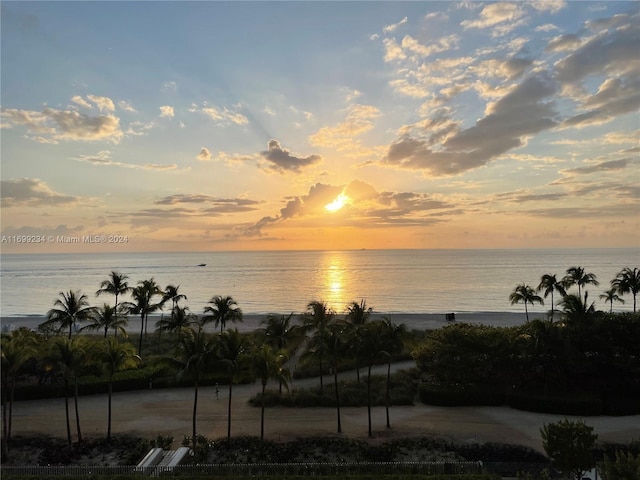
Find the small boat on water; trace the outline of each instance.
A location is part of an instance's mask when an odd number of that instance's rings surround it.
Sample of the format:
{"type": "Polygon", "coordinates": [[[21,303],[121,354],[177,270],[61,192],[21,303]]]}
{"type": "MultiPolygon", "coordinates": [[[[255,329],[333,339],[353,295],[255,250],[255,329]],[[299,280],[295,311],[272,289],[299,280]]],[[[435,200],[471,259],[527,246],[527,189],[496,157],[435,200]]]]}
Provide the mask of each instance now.
{"type": "Polygon", "coordinates": [[[208,264],[205,263],[201,263],[196,266],[200,267],[204,267],[208,264]]]}

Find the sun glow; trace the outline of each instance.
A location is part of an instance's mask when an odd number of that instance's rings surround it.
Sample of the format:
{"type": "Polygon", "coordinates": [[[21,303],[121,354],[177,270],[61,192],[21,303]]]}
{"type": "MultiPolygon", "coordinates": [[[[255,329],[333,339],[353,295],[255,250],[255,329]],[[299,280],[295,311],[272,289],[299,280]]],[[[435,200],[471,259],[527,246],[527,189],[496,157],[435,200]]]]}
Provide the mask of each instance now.
{"type": "Polygon", "coordinates": [[[324,207],[327,211],[332,212],[339,210],[346,205],[349,201],[350,200],[348,196],[342,193],[338,196],[337,198],[330,203],[328,204],[324,207]]]}

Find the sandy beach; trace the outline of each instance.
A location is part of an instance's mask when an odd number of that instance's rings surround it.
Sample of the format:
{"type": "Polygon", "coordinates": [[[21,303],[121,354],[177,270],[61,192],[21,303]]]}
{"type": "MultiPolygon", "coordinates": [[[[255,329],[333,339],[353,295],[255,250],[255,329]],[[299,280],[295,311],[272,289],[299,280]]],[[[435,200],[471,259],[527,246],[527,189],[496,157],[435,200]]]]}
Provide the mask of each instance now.
{"type": "MultiPolygon", "coordinates": [[[[455,313],[455,322],[461,322],[481,324],[499,327],[504,327],[524,324],[526,320],[525,312],[454,312],[432,313],[396,313],[374,312],[371,318],[389,317],[393,322],[405,324],[408,329],[429,330],[440,328],[450,323],[446,318],[446,313],[455,313]]],[[[0,321],[3,331],[9,331],[16,328],[25,327],[35,330],[47,318],[43,315],[37,316],[1,316],[0,321]]],[[[261,321],[266,318],[266,314],[245,314],[242,322],[229,325],[227,326],[236,328],[240,331],[250,331],[259,327],[261,321]]],[[[140,331],[140,318],[129,314],[129,323],[127,327],[128,332],[135,333],[140,331]]],[[[148,322],[149,333],[154,330],[156,321],[160,319],[160,315],[150,315],[148,322]]],[[[216,330],[212,324],[207,327],[210,331],[216,330]]],[[[530,314],[530,319],[536,318],[536,314],[530,314]]]]}
{"type": "MultiPolygon", "coordinates": [[[[544,424],[566,418],[562,416],[519,411],[506,407],[437,407],[418,403],[414,406],[391,407],[392,430],[385,429],[385,408],[373,408],[375,438],[433,435],[464,442],[501,442],[519,444],[542,450],[539,429],[544,424]]],[[[151,438],[160,434],[173,436],[179,441],[191,431],[192,388],[179,388],[115,393],[113,399],[113,433],[126,432],[151,438]]],[[[336,434],[336,411],[330,408],[277,408],[269,408],[266,413],[266,437],[275,440],[284,440],[301,436],[336,434]]],[[[62,398],[16,402],[13,413],[14,434],[65,436],[64,402],[62,398]]],[[[211,439],[226,436],[228,388],[222,385],[217,396],[214,387],[200,388],[198,412],[198,431],[211,439]]],[[[259,435],[260,410],[247,404],[248,398],[260,390],[260,384],[234,386],[232,400],[232,435],[259,435]]],[[[601,441],[626,442],[640,439],[640,415],[621,417],[589,417],[584,420],[595,427],[601,441]]],[[[85,436],[103,436],[106,430],[107,398],[106,394],[80,397],[80,415],[85,436]]],[[[456,321],[500,326],[517,325],[525,322],[524,313],[456,313],[456,321]]],[[[342,408],[343,435],[365,439],[367,435],[367,408],[342,408]]],[[[444,314],[390,314],[391,319],[410,328],[429,329],[441,327],[447,324],[444,314]]],[[[45,317],[2,317],[2,326],[37,328],[45,317]]],[[[265,315],[246,315],[243,322],[235,325],[242,331],[256,328],[265,315]]],[[[319,384],[318,378],[294,380],[292,388],[301,388],[319,384]]],[[[140,327],[139,319],[131,316],[128,330],[134,334],[140,327]]],[[[396,369],[413,367],[413,361],[395,365],[396,369]]],[[[159,316],[149,320],[150,332],[159,316]]],[[[355,373],[341,373],[341,380],[355,373]]]]}

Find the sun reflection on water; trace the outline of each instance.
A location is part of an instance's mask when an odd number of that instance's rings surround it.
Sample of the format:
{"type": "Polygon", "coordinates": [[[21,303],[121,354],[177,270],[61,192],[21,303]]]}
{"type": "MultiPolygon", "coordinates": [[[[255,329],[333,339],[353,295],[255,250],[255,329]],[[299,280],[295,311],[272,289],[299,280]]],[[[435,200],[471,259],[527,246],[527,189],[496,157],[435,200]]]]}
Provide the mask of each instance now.
{"type": "Polygon", "coordinates": [[[345,261],[339,252],[326,252],[322,262],[321,274],[322,276],[322,300],[326,302],[329,308],[333,309],[339,313],[343,311],[348,301],[345,295],[347,288],[346,282],[348,281],[347,271],[345,261]]]}

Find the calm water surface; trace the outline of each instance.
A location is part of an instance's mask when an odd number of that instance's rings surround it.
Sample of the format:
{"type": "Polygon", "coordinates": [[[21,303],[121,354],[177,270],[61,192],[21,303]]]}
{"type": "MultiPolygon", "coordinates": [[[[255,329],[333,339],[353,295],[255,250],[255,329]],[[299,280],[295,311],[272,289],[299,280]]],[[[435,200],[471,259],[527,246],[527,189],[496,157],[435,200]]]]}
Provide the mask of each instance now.
{"type": "MultiPolygon", "coordinates": [[[[130,285],[152,277],[163,287],[175,283],[188,298],[186,303],[194,313],[200,313],[213,295],[232,295],[245,313],[302,312],[310,300],[323,300],[340,313],[350,301],[363,299],[379,313],[496,312],[521,312],[522,305],[509,305],[508,296],[517,284],[523,282],[535,287],[544,273],[557,274],[560,279],[569,266],[581,266],[598,276],[600,287],[589,286],[590,297],[599,309],[609,308],[598,297],[622,268],[640,266],[640,249],[564,249],[560,250],[396,250],[245,252],[64,254],[2,255],[0,283],[0,312],[2,316],[45,315],[61,290],[80,289],[90,297],[92,304],[113,303],[112,296],[95,297],[95,292],[113,269],[129,276],[130,285]]],[[[627,296],[627,304],[614,306],[616,310],[632,310],[632,297],[627,296]]],[[[547,305],[532,310],[542,312],[551,307],[547,305]]]]}

